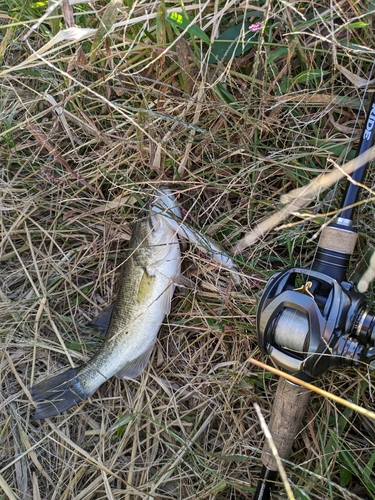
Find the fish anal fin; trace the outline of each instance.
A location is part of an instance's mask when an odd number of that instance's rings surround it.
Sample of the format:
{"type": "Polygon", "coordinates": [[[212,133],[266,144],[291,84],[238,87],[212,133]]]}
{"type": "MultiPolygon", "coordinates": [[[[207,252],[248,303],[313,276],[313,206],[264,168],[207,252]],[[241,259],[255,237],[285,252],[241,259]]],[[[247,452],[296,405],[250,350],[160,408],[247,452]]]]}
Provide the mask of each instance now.
{"type": "Polygon", "coordinates": [[[47,379],[33,386],[30,391],[33,398],[38,404],[34,416],[35,419],[43,419],[52,417],[57,415],[77,404],[85,400],[90,395],[85,393],[81,385],[77,376],[78,368],[72,368],[56,376],[47,379]]]}
{"type": "Polygon", "coordinates": [[[125,364],[115,375],[118,379],[131,379],[136,377],[140,375],[144,370],[147,365],[152,352],[154,346],[153,346],[147,350],[134,360],[125,364]]]}

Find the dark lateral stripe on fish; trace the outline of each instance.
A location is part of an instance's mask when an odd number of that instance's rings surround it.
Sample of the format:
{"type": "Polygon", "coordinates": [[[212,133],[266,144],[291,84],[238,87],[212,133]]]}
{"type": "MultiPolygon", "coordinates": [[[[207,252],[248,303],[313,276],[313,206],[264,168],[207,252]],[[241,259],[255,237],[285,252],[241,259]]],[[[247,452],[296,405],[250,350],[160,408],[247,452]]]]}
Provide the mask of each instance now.
{"type": "Polygon", "coordinates": [[[88,398],[88,396],[82,388],[77,376],[78,368],[72,368],[56,376],[43,381],[32,387],[30,391],[33,398],[38,403],[34,416],[35,419],[41,419],[53,417],[79,403],[88,398]]]}

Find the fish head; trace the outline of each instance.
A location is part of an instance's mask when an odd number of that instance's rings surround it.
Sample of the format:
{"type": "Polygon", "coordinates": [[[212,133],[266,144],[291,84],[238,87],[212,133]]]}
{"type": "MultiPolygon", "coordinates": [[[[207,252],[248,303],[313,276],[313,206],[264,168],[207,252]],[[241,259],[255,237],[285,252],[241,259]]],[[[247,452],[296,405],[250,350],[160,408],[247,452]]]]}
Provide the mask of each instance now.
{"type": "Polygon", "coordinates": [[[153,201],[149,208],[155,213],[159,213],[164,215],[164,217],[175,219],[181,219],[182,215],[181,210],[173,193],[170,189],[163,185],[156,189],[155,189],[153,201]]]}
{"type": "Polygon", "coordinates": [[[142,210],[141,214],[141,218],[137,221],[133,227],[132,236],[130,246],[134,251],[136,260],[147,266],[155,266],[159,262],[169,257],[169,254],[179,252],[179,245],[176,233],[166,222],[164,217],[160,214],[155,214],[151,208],[149,211],[142,210]]]}

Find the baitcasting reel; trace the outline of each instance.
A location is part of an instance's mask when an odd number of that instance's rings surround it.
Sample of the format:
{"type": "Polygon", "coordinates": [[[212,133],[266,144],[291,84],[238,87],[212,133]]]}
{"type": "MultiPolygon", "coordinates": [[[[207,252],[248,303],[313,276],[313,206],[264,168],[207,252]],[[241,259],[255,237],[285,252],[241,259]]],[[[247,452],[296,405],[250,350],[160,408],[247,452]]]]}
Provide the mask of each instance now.
{"type": "MultiPolygon", "coordinates": [[[[278,367],[303,379],[310,380],[319,376],[330,367],[344,365],[356,365],[360,362],[375,357],[375,315],[367,309],[365,296],[357,291],[352,283],[339,280],[341,275],[339,271],[333,274],[334,256],[323,255],[323,259],[316,259],[312,269],[294,268],[274,275],[269,281],[260,300],[257,315],[258,342],[263,351],[270,355],[278,367]],[[326,265],[330,266],[330,277],[327,272],[326,265]]],[[[337,223],[336,228],[331,226],[330,230],[342,231],[337,223]]]]}

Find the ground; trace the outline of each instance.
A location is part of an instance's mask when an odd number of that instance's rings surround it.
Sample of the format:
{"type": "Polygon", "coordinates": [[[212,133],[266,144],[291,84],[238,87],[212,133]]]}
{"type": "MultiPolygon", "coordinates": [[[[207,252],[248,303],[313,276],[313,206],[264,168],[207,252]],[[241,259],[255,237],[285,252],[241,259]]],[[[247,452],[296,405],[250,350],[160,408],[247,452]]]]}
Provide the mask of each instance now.
{"type": "MultiPolygon", "coordinates": [[[[115,298],[119,268],[124,257],[132,228],[155,185],[167,184],[176,195],[188,223],[218,241],[230,254],[247,233],[280,209],[280,197],[354,157],[374,83],[374,1],[266,2],[251,3],[225,0],[210,2],[83,1],[33,2],[0,0],[0,154],[1,160],[0,315],[1,319],[0,468],[0,498],[27,499],[252,499],[260,472],[263,435],[255,403],[268,423],[279,377],[246,361],[249,357],[272,364],[258,347],[255,320],[257,304],[269,276],[290,267],[311,265],[321,224],[334,218],[340,205],[343,184],[331,186],[234,256],[238,279],[191,244],[183,250],[183,285],[175,291],[171,314],[164,320],[151,361],[141,376],[133,381],[108,380],[88,401],[53,419],[36,422],[29,387],[47,376],[87,361],[101,344],[101,334],[85,326],[115,298]]],[[[375,499],[375,428],[372,420],[314,393],[285,471],[295,499],[375,499]]],[[[327,371],[316,384],[323,389],[374,411],[373,378],[364,365],[327,371]]],[[[355,220],[360,235],[347,278],[357,281],[374,244],[373,175],[370,169],[355,220]]],[[[281,484],[273,498],[288,498],[281,484]]]]}

